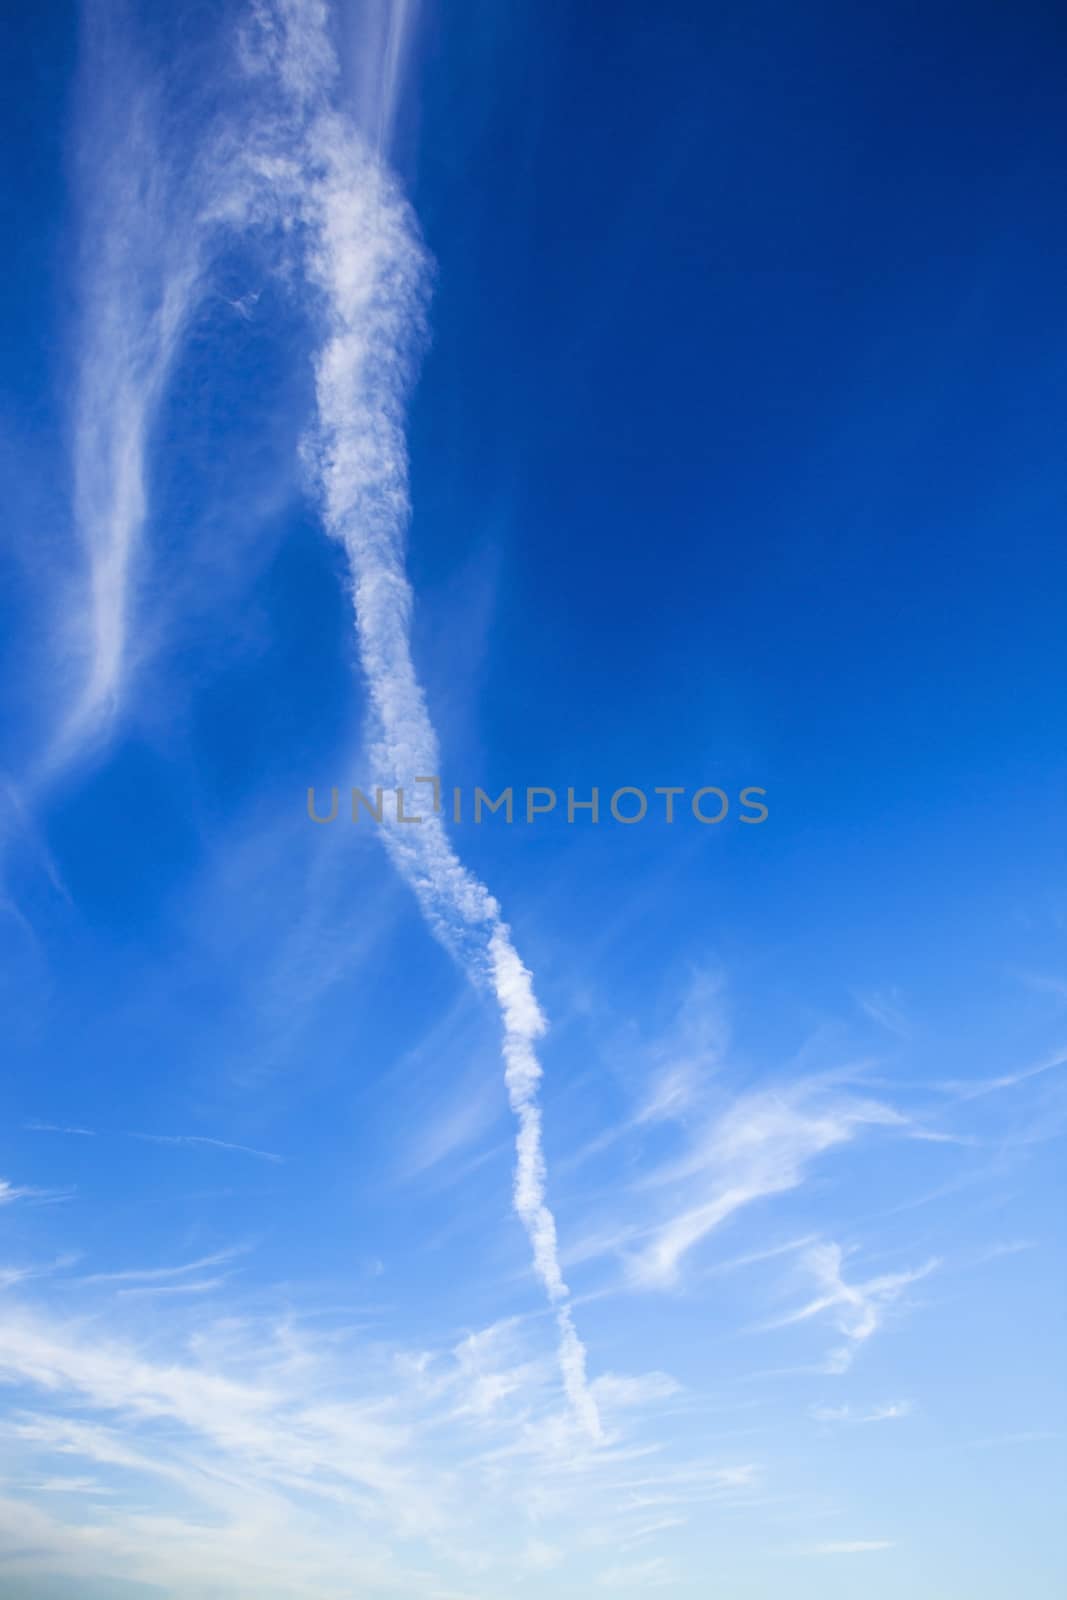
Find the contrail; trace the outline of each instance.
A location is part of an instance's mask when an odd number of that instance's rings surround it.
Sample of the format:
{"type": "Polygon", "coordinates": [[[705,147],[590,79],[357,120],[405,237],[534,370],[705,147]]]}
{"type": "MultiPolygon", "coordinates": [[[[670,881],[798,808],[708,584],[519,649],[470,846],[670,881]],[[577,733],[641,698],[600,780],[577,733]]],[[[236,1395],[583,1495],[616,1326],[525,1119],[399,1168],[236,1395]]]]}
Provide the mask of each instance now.
{"type": "MultiPolygon", "coordinates": [[[[309,450],[327,531],[344,545],[350,569],[360,658],[370,697],[373,782],[414,795],[419,778],[440,772],[437,740],[411,655],[412,595],[403,554],[410,513],[404,407],[422,329],[428,265],[414,218],[372,142],[331,101],[337,66],[326,32],[327,12],[322,0],[284,0],[274,11],[258,10],[262,43],[289,103],[286,140],[294,139],[299,171],[285,178],[304,224],[306,274],[320,297],[326,332],[315,361],[317,420],[309,450]]],[[[436,813],[414,827],[395,822],[383,832],[393,860],[414,891],[432,931],[459,954],[470,977],[491,987],[502,1018],[506,1086],[518,1127],[513,1203],[530,1239],[536,1270],[557,1313],[562,1377],[573,1410],[590,1436],[601,1437],[600,1417],[586,1378],[586,1354],[575,1328],[559,1260],[555,1222],[547,1203],[538,1090],[542,1072],[534,1045],[547,1026],[497,901],[460,861],[436,813]]],[[[372,119],[379,133],[393,113],[388,105],[372,119]]],[[[285,164],[266,161],[260,170],[283,173],[285,164]]]]}
{"type": "MultiPolygon", "coordinates": [[[[214,127],[192,159],[168,160],[160,145],[153,97],[135,76],[134,93],[89,141],[106,156],[90,187],[95,198],[84,353],[74,434],[77,513],[88,566],[84,682],[45,766],[54,770],[110,726],[138,648],[131,636],[131,594],[148,511],[145,463],[150,426],[215,250],[226,237],[260,227],[301,243],[304,273],[325,330],[315,359],[316,419],[307,451],[327,532],[345,546],[351,575],[360,659],[369,694],[374,782],[415,795],[419,778],[440,772],[438,744],[411,654],[412,593],[403,558],[410,517],[404,408],[424,330],[429,268],[415,219],[385,164],[417,0],[370,0],[360,19],[357,59],[349,64],[358,99],[351,114],[339,110],[340,68],[327,0],[250,0],[237,48],[248,96],[238,95],[240,114],[214,127]]],[[[531,1243],[536,1270],[556,1311],[564,1385],[575,1413],[593,1439],[602,1434],[559,1262],[555,1222],[546,1202],[536,1042],[547,1026],[496,899],[461,863],[437,814],[415,827],[394,824],[383,830],[388,849],[435,935],[456,952],[469,978],[492,989],[502,1018],[506,1086],[518,1126],[514,1203],[531,1243]]]]}

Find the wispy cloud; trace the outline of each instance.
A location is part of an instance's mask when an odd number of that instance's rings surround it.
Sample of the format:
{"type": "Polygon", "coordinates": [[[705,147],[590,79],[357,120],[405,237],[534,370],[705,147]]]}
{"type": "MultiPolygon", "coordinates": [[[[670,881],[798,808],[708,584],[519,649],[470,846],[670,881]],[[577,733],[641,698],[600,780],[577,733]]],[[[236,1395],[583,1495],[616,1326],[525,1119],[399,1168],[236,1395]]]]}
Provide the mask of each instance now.
{"type": "Polygon", "coordinates": [[[238,1249],[229,1249],[173,1266],[164,1266],[149,1268],[126,1269],[111,1272],[83,1275],[79,1281],[86,1284],[114,1283],[119,1284],[145,1284],[160,1283],[230,1262],[241,1253],[238,1249]]]}
{"type": "Polygon", "coordinates": [[[911,1401],[901,1401],[874,1407],[868,1411],[858,1411],[849,1406],[831,1407],[814,1405],[809,1408],[809,1416],[816,1421],[828,1424],[860,1425],[907,1418],[913,1414],[914,1407],[911,1401]]]}
{"type": "MultiPolygon", "coordinates": [[[[278,1153],[207,1135],[181,1134],[159,1134],[137,1131],[128,1131],[116,1136],[162,1145],[216,1148],[220,1150],[249,1156],[277,1164],[284,1163],[285,1158],[278,1153]]],[[[98,1130],[75,1126],[68,1126],[33,1121],[23,1124],[28,1131],[94,1138],[103,1136],[98,1130]]]]}
{"type": "Polygon", "coordinates": [[[95,1130],[77,1126],[60,1125],[37,1121],[29,1121],[23,1124],[26,1131],[41,1132],[73,1136],[90,1137],[95,1137],[95,1130]]]}
{"type": "Polygon", "coordinates": [[[814,1234],[807,1234],[797,1238],[778,1244],[715,1263],[706,1269],[706,1276],[711,1276],[727,1273],[797,1252],[818,1241],[814,1234]]]}
{"type": "Polygon", "coordinates": [[[72,429],[76,521],[84,560],[84,605],[70,606],[67,616],[78,619],[78,632],[61,642],[70,667],[69,699],[46,766],[62,765],[84,744],[103,733],[121,705],[131,661],[131,608],[148,508],[146,455],[152,426],[198,290],[204,267],[206,235],[186,192],[197,157],[176,163],[160,137],[163,118],[159,91],[144,63],[133,62],[129,38],[116,19],[99,16],[87,32],[86,82],[78,161],[85,243],[81,255],[81,343],[72,429]],[[109,82],[112,93],[97,94],[94,80],[109,82]]]}
{"type": "Polygon", "coordinates": [[[1038,1248],[1037,1241],[1024,1239],[999,1242],[992,1245],[979,1255],[976,1264],[982,1264],[1028,1252],[1038,1248]]]}
{"type": "MultiPolygon", "coordinates": [[[[294,282],[294,239],[300,240],[305,312],[322,330],[315,362],[317,413],[306,451],[329,533],[345,546],[351,571],[360,657],[373,711],[373,777],[414,797],[426,775],[440,773],[439,749],[410,650],[411,589],[404,568],[404,544],[409,513],[404,407],[422,334],[429,265],[412,214],[384,163],[416,7],[400,3],[369,8],[354,69],[367,67],[359,119],[341,109],[341,77],[324,0],[256,0],[234,40],[245,88],[240,121],[220,112],[179,156],[162,135],[167,84],[154,80],[116,19],[91,29],[86,81],[107,81],[108,94],[86,90],[80,169],[88,242],[83,257],[83,334],[72,432],[76,517],[85,563],[81,600],[61,609],[85,625],[67,644],[66,710],[44,768],[51,773],[107,732],[122,702],[130,666],[147,647],[131,629],[148,513],[147,452],[153,421],[219,240],[256,222],[275,227],[282,273],[294,282]]],[[[557,1253],[554,1217],[547,1207],[535,1046],[546,1025],[495,898],[459,862],[437,813],[419,827],[385,829],[386,842],[434,932],[460,956],[471,979],[492,989],[504,1027],[505,1078],[518,1129],[514,1203],[532,1242],[535,1267],[556,1309],[563,1376],[572,1401],[592,1435],[599,1426],[557,1253]]],[[[213,1144],[276,1161],[276,1155],[198,1136],[147,1136],[160,1143],[213,1144]]]]}
{"type": "Polygon", "coordinates": [[[200,1135],[164,1135],[139,1132],[131,1132],[127,1136],[141,1141],[173,1146],[201,1146],[246,1155],[277,1164],[283,1163],[285,1158],[280,1154],[213,1137],[200,1135]]]}
{"type": "MultiPolygon", "coordinates": [[[[213,1324],[175,1309],[166,1327],[152,1323],[150,1342],[109,1331],[100,1316],[65,1318],[38,1307],[0,1307],[0,1381],[19,1386],[21,1408],[1,1428],[29,1468],[17,1496],[0,1504],[0,1538],[24,1512],[22,1547],[35,1551],[27,1570],[151,1582],[167,1591],[330,1600],[356,1585],[379,1593],[463,1592],[474,1573],[492,1593],[515,1572],[516,1538],[536,1570],[548,1570],[552,1552],[620,1545],[635,1523],[620,1495],[637,1494],[658,1507],[643,1526],[647,1540],[667,1533],[677,1496],[728,1494],[751,1479],[751,1469],[660,1461],[645,1447],[626,1447],[617,1423],[597,1448],[559,1395],[551,1351],[532,1341],[541,1319],[500,1322],[441,1348],[411,1352],[359,1342],[355,1333],[312,1334],[298,1319],[226,1315],[213,1324]],[[41,1505],[38,1498],[59,1499],[65,1487],[79,1502],[69,1513],[41,1505]],[[91,1483],[116,1509],[89,1509],[91,1483]],[[143,1504],[166,1493],[167,1510],[145,1515],[143,1504]]],[[[599,1400],[618,1419],[655,1407],[673,1386],[666,1374],[618,1375],[600,1381],[599,1400]]]]}
{"type": "Polygon", "coordinates": [[[73,1191],[65,1190],[44,1189],[32,1186],[12,1184],[8,1179],[0,1179],[0,1207],[24,1200],[37,1204],[56,1203],[70,1199],[73,1191]]]}
{"type": "Polygon", "coordinates": [[[809,1250],[802,1259],[802,1267],[816,1279],[820,1292],[799,1309],[764,1325],[768,1329],[788,1327],[823,1316],[827,1316],[847,1342],[829,1353],[826,1364],[827,1372],[843,1373],[851,1363],[857,1348],[871,1337],[882,1324],[889,1308],[902,1297],[909,1287],[932,1273],[941,1263],[933,1258],[917,1269],[874,1277],[862,1283],[847,1283],[843,1273],[845,1255],[841,1245],[826,1242],[809,1250]]]}
{"type": "Polygon", "coordinates": [[[983,1097],[989,1094],[1013,1088],[1025,1082],[1067,1065],[1067,1050],[1058,1049],[1042,1060],[1026,1068],[974,1083],[953,1081],[943,1086],[947,1091],[956,1094],[960,1100],[967,1101],[983,1097]]]}
{"type": "Polygon", "coordinates": [[[35,1493],[56,1494],[75,1494],[106,1495],[114,1492],[94,1477],[58,1476],[49,1478],[37,1483],[30,1483],[24,1486],[35,1493]]]}
{"type": "Polygon", "coordinates": [[[116,1293],[121,1297],[137,1297],[204,1294],[212,1292],[224,1286],[228,1281],[228,1276],[219,1276],[213,1278],[172,1283],[162,1283],[141,1285],[119,1289],[116,1293]]]}
{"type": "Polygon", "coordinates": [[[381,158],[388,156],[392,144],[404,80],[416,34],[421,0],[368,0],[362,9],[358,34],[350,37],[350,50],[341,59],[352,82],[351,103],[362,135],[381,158]]]}
{"type": "Polygon", "coordinates": [[[855,999],[861,1010],[881,1028],[902,1040],[910,1038],[911,1029],[898,993],[893,987],[887,990],[857,993],[855,999]]]}
{"type": "Polygon", "coordinates": [[[812,1082],[778,1092],[758,1092],[742,1096],[713,1122],[683,1159],[665,1167],[656,1177],[657,1184],[688,1182],[704,1195],[658,1228],[652,1241],[630,1260],[630,1277],[636,1285],[661,1288],[676,1283],[683,1258],[715,1229],[741,1209],[758,1200],[795,1189],[803,1182],[808,1165],[817,1157],[852,1140],[864,1127],[901,1127],[906,1119],[881,1103],[826,1092],[824,1084],[812,1082]]]}
{"type": "Polygon", "coordinates": [[[650,1046],[641,1048],[642,1082],[634,1110],[622,1120],[600,1131],[560,1164],[560,1170],[569,1173],[632,1136],[640,1136],[661,1125],[685,1121],[700,1114],[700,1109],[706,1106],[710,1085],[723,1065],[729,1042],[729,1024],[724,996],[725,978],[719,970],[702,970],[692,975],[669,1029],[650,1046]]]}

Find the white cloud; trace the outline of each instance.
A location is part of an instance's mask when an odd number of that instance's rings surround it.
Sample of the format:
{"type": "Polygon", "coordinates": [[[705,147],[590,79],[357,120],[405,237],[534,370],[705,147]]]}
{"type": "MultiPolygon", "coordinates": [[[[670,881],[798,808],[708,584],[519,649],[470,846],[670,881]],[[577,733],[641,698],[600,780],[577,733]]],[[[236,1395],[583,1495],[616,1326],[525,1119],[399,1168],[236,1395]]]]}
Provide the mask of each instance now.
{"type": "Polygon", "coordinates": [[[92,29],[84,68],[109,82],[111,93],[89,96],[90,118],[81,128],[80,170],[84,227],[81,348],[73,424],[73,461],[76,521],[85,563],[83,604],[66,604],[65,615],[78,619],[82,632],[64,641],[64,652],[76,665],[72,696],[45,767],[63,765],[82,745],[102,732],[121,704],[130,663],[132,597],[148,507],[146,453],[160,399],[198,293],[205,263],[206,233],[195,212],[181,202],[179,175],[160,140],[161,113],[156,92],[142,67],[132,68],[112,29],[92,29]]]}
{"type": "Polygon", "coordinates": [[[21,1200],[30,1200],[39,1204],[60,1202],[71,1198],[70,1191],[58,1191],[23,1185],[16,1185],[5,1179],[0,1179],[0,1206],[9,1205],[21,1200]]]}
{"type": "Polygon", "coordinates": [[[617,1375],[609,1373],[599,1376],[593,1383],[593,1391],[598,1403],[608,1412],[619,1408],[639,1407],[676,1396],[681,1391],[681,1385],[666,1373],[652,1372],[638,1377],[617,1375]]]}
{"type": "Polygon", "coordinates": [[[147,1142],[165,1145],[180,1146],[201,1146],[249,1156],[276,1164],[284,1163],[284,1157],[276,1153],[213,1137],[200,1135],[162,1135],[137,1132],[130,1133],[128,1137],[147,1142]]]}
{"type": "Polygon", "coordinates": [[[829,1352],[826,1365],[827,1372],[843,1372],[851,1364],[856,1348],[872,1336],[882,1324],[888,1308],[900,1299],[910,1285],[926,1277],[938,1267],[939,1261],[933,1258],[917,1269],[878,1276],[858,1284],[847,1283],[843,1275],[844,1251],[837,1243],[825,1243],[808,1250],[802,1258],[802,1266],[817,1282],[820,1292],[799,1309],[764,1326],[770,1329],[787,1327],[822,1316],[827,1317],[848,1343],[829,1352]]]}
{"type": "MultiPolygon", "coordinates": [[[[541,1319],[503,1321],[473,1332],[446,1350],[394,1352],[351,1334],[312,1335],[302,1324],[230,1314],[214,1323],[150,1320],[142,1341],[110,1332],[102,1315],[67,1317],[24,1304],[0,1311],[0,1382],[17,1387],[19,1408],[0,1425],[0,1441],[16,1446],[25,1471],[0,1507],[0,1538],[24,1512],[19,1548],[35,1548],[24,1570],[151,1582],[169,1596],[210,1591],[225,1600],[253,1593],[290,1600],[338,1600],[352,1589],[412,1594],[465,1592],[464,1579],[476,1573],[497,1593],[519,1571],[546,1572],[585,1549],[668,1536],[688,1502],[743,1492],[753,1468],[663,1459],[657,1449],[625,1441],[617,1429],[598,1447],[562,1402],[541,1319]]],[[[601,1397],[611,1415],[654,1404],[674,1387],[663,1374],[602,1379],[601,1397]]]]}
{"type": "Polygon", "coordinates": [[[711,1079],[724,1063],[730,1040],[730,1029],[725,997],[725,979],[720,971],[703,971],[691,977],[670,1032],[657,1044],[655,1053],[660,1063],[634,1120],[637,1125],[679,1117],[687,1113],[705,1097],[711,1079]]]}
{"type": "Polygon", "coordinates": [[[905,1119],[881,1103],[829,1093],[818,1081],[778,1092],[762,1091],[742,1096],[715,1120],[684,1158],[666,1167],[655,1178],[657,1184],[689,1182],[701,1197],[658,1227],[653,1238],[628,1264],[632,1283],[644,1287],[667,1287],[677,1281],[683,1258],[710,1233],[738,1211],[760,1199],[790,1191],[803,1183],[809,1163],[827,1151],[850,1142],[861,1130],[874,1126],[902,1127],[905,1119]]]}
{"type": "Polygon", "coordinates": [[[212,1292],[224,1286],[229,1281],[226,1276],[207,1279],[186,1281],[177,1283],[145,1285],[117,1290],[119,1297],[137,1297],[200,1294],[212,1292]]]}
{"type": "Polygon", "coordinates": [[[127,1269],[111,1272],[87,1274],[81,1277],[80,1282],[87,1284],[111,1283],[126,1284],[152,1284],[166,1281],[230,1262],[240,1253],[237,1249],[229,1249],[173,1266],[127,1269]]]}
{"type": "Polygon", "coordinates": [[[1037,1063],[1019,1070],[975,1083],[955,1082],[944,1085],[945,1089],[958,1095],[961,1100],[968,1101],[1010,1088],[1067,1065],[1067,1050],[1057,1049],[1037,1063]]]}
{"type": "Polygon", "coordinates": [[[849,1406],[831,1407],[816,1405],[810,1406],[808,1414],[813,1420],[824,1423],[836,1423],[856,1425],[903,1419],[913,1414],[914,1407],[911,1401],[901,1401],[873,1407],[868,1411],[857,1411],[849,1406]]]}
{"type": "Polygon", "coordinates": [[[113,1491],[93,1477],[57,1476],[26,1486],[37,1493],[109,1495],[113,1491]]]}
{"type": "Polygon", "coordinates": [[[36,1121],[29,1121],[23,1125],[27,1131],[54,1133],[73,1136],[94,1137],[96,1131],[81,1127],[59,1125],[36,1121]]]}

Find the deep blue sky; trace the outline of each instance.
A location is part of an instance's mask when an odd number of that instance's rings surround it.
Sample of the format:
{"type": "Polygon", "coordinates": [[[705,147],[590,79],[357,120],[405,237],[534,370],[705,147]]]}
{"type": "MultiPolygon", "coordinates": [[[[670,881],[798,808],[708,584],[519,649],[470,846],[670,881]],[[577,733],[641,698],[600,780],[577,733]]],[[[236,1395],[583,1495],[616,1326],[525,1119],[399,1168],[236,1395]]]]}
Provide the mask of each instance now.
{"type": "MultiPolygon", "coordinates": [[[[420,372],[409,403],[411,646],[450,785],[592,787],[679,785],[766,788],[767,823],[642,822],[465,822],[450,830],[457,853],[499,898],[548,1019],[542,1099],[549,1202],[607,1443],[592,1451],[571,1432],[542,1295],[511,1200],[513,1143],[494,1008],[432,936],[370,823],[312,827],[304,797],[361,779],[370,757],[348,575],[307,466],[324,309],[277,217],[204,233],[204,196],[258,127],[271,90],[239,68],[239,5],[8,7],[1,116],[0,459],[6,514],[0,553],[0,981],[6,1054],[0,1135],[0,1585],[22,1600],[130,1592],[131,1600],[380,1596],[637,1593],[896,1598],[1058,1593],[1051,1516],[1062,1452],[1062,1135],[1065,1124],[1065,410],[1063,25],[1048,6],[427,4],[413,21],[389,157],[433,265],[420,372]],[[115,703],[69,735],[88,672],[92,522],[79,495],[79,437],[130,438],[119,391],[158,332],[160,291],[202,238],[195,289],[144,413],[145,516],[135,535],[115,703]],[[656,1252],[726,1193],[734,1198],[666,1268],[656,1252]]],[[[341,73],[331,102],[364,125],[374,6],[329,13],[341,73]]]]}

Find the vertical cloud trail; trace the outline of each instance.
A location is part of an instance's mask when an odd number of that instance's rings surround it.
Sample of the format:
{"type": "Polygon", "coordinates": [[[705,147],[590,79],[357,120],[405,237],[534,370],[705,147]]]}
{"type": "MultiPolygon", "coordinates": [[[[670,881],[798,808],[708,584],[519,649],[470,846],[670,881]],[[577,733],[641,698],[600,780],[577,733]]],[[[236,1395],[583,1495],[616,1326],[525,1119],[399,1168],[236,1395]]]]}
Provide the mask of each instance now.
{"type": "MultiPolygon", "coordinates": [[[[406,792],[408,813],[429,790],[417,780],[440,771],[438,743],[411,653],[412,592],[404,568],[409,506],[405,407],[424,330],[429,268],[414,218],[385,163],[418,0],[368,0],[347,72],[360,98],[350,114],[341,110],[341,69],[326,0],[250,0],[236,35],[240,82],[228,84],[235,108],[208,129],[193,131],[179,161],[162,139],[162,111],[119,26],[89,0],[89,30],[98,56],[84,141],[88,206],[84,340],[73,437],[76,519],[87,564],[78,655],[83,674],[44,767],[47,776],[108,732],[144,645],[131,596],[141,561],[148,568],[146,460],[153,418],[220,245],[252,229],[278,244],[287,277],[294,245],[322,335],[315,361],[317,419],[306,447],[327,530],[346,547],[361,663],[369,693],[372,783],[406,792]],[[101,95],[98,81],[119,82],[122,93],[101,95]]],[[[546,1025],[496,899],[461,863],[437,814],[415,827],[394,822],[382,831],[391,855],[436,936],[456,953],[472,981],[490,987],[501,1013],[506,1084],[518,1126],[514,1202],[532,1245],[535,1267],[557,1316],[564,1383],[576,1416],[593,1439],[602,1433],[559,1264],[554,1217],[546,1204],[536,1044],[546,1025]]]]}
{"type": "Polygon", "coordinates": [[[138,78],[112,28],[93,9],[86,21],[87,72],[119,87],[107,100],[93,89],[92,111],[85,121],[80,157],[85,189],[82,330],[72,429],[75,522],[85,565],[85,599],[74,608],[66,649],[75,666],[67,707],[44,768],[54,771],[105,731],[121,705],[130,654],[131,594],[147,512],[146,455],[151,424],[198,291],[205,237],[194,216],[181,217],[175,203],[174,174],[158,142],[159,110],[147,81],[138,78]]]}
{"type": "MultiPolygon", "coordinates": [[[[69,764],[112,733],[147,649],[138,600],[139,585],[152,569],[146,537],[150,516],[148,458],[158,411],[191,322],[205,295],[210,270],[219,247],[270,213],[264,182],[243,146],[243,130],[205,113],[203,124],[176,116],[159,75],[140,56],[121,1],[83,0],[80,108],[75,162],[81,211],[80,310],[70,432],[75,531],[81,560],[80,593],[62,597],[59,649],[65,665],[56,728],[33,776],[32,786],[45,785],[69,764]]],[[[251,143],[263,145],[263,134],[255,129],[251,143]]]]}
{"type": "MultiPolygon", "coordinates": [[[[373,783],[406,791],[409,810],[427,811],[430,793],[417,780],[440,771],[437,740],[411,655],[412,591],[405,572],[405,540],[410,513],[404,408],[422,327],[428,265],[412,215],[370,141],[331,102],[337,64],[329,52],[326,9],[320,0],[285,0],[274,11],[257,10],[261,41],[291,102],[287,129],[297,134],[295,199],[305,232],[306,271],[320,298],[326,333],[316,359],[317,424],[309,449],[328,532],[344,545],[350,567],[360,658],[371,701],[373,783]]],[[[495,897],[461,863],[437,814],[412,827],[393,821],[384,834],[396,866],[413,888],[429,925],[460,957],[474,981],[488,981],[501,1012],[507,1090],[518,1125],[514,1203],[532,1245],[535,1268],[556,1311],[564,1385],[575,1413],[590,1437],[600,1438],[601,1427],[559,1262],[554,1218],[547,1205],[538,1089],[542,1070],[534,1047],[546,1024],[495,897]]],[[[287,170],[286,163],[271,162],[275,174],[287,170]]]]}

